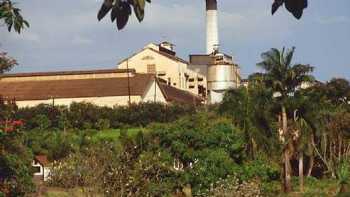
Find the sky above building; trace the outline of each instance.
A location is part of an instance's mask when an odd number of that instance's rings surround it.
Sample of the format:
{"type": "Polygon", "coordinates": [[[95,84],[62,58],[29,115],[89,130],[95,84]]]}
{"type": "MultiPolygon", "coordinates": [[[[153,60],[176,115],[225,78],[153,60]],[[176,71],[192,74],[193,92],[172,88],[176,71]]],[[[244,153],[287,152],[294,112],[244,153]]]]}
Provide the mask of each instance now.
{"type": "MultiPolygon", "coordinates": [[[[145,18],[142,23],[138,23],[134,15],[124,30],[118,32],[115,25],[110,22],[109,16],[99,23],[96,18],[97,12],[101,4],[101,0],[16,0],[18,6],[23,10],[23,14],[32,26],[19,35],[13,32],[9,33],[4,26],[0,26],[0,51],[6,51],[20,63],[11,72],[29,72],[115,68],[119,61],[138,51],[144,46],[151,42],[157,43],[165,40],[174,43],[177,54],[187,60],[189,54],[196,54],[205,53],[205,4],[203,0],[154,0],[151,4],[147,4],[145,18]]],[[[350,61],[346,58],[350,57],[350,0],[309,0],[309,7],[305,10],[302,20],[297,20],[283,8],[277,11],[275,15],[271,16],[270,12],[272,0],[219,0],[219,8],[220,50],[228,54],[233,55],[235,62],[240,65],[243,78],[252,73],[260,71],[255,64],[261,60],[260,54],[272,48],[296,47],[294,62],[298,63],[309,64],[315,67],[314,75],[320,80],[325,81],[335,77],[342,77],[350,80],[350,61]]]]}

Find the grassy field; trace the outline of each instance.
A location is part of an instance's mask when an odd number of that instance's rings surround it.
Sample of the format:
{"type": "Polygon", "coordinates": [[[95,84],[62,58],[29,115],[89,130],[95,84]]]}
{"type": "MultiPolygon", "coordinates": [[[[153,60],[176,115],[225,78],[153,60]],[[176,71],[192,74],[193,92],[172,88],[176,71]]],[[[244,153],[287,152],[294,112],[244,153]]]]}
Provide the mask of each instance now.
{"type": "Polygon", "coordinates": [[[304,190],[302,193],[300,190],[299,185],[297,177],[293,177],[292,182],[293,180],[293,192],[287,195],[282,193],[281,188],[281,183],[278,181],[267,183],[264,184],[265,190],[265,194],[266,192],[268,197],[276,197],[274,196],[283,197],[333,197],[337,196],[338,191],[339,187],[337,180],[333,179],[321,179],[321,180],[314,178],[307,178],[305,179],[304,190]]]}
{"type": "MultiPolygon", "coordinates": [[[[98,132],[94,135],[92,137],[92,141],[116,141],[120,135],[120,129],[106,129],[108,130],[103,130],[98,132]]],[[[139,131],[143,131],[143,128],[130,128],[129,130],[128,128],[127,134],[131,137],[135,136],[139,131]]]]}
{"type": "MultiPolygon", "coordinates": [[[[83,190],[79,188],[73,189],[69,189],[51,188],[47,188],[47,192],[46,190],[42,195],[46,197],[84,197],[88,196],[87,194],[83,192],[83,190]]],[[[94,196],[99,197],[103,195],[98,195],[94,194],[96,195],[91,195],[94,196]]]]}
{"type": "MultiPolygon", "coordinates": [[[[272,192],[263,196],[270,197],[326,197],[335,197],[337,193],[338,189],[337,181],[332,179],[317,180],[315,179],[307,179],[305,185],[304,192],[300,192],[298,186],[297,182],[294,180],[293,188],[293,192],[287,195],[280,192],[280,182],[276,181],[270,183],[270,187],[275,187],[274,191],[270,191],[272,192]]],[[[43,195],[43,196],[48,197],[83,197],[88,195],[82,191],[84,190],[79,188],[73,189],[68,189],[52,188],[48,187],[43,195]]],[[[95,194],[94,196],[98,197],[100,196],[95,194]]],[[[347,197],[349,195],[344,195],[347,197]]]]}

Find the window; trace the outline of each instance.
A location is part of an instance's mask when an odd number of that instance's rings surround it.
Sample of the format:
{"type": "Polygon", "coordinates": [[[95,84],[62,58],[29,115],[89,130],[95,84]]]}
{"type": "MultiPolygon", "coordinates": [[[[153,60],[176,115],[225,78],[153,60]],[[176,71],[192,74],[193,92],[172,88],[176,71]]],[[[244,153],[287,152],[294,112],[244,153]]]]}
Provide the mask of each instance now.
{"type": "Polygon", "coordinates": [[[164,71],[158,71],[157,74],[159,76],[166,76],[166,72],[164,71]]]}
{"type": "Polygon", "coordinates": [[[190,85],[189,88],[192,89],[196,86],[190,85]]]}
{"type": "Polygon", "coordinates": [[[204,78],[200,77],[199,76],[198,81],[202,82],[200,81],[203,81],[203,79],[204,78]]]}
{"type": "Polygon", "coordinates": [[[168,85],[171,86],[171,78],[169,76],[168,81],[168,85]]]}
{"type": "Polygon", "coordinates": [[[156,72],[156,68],[155,64],[149,64],[151,65],[147,65],[147,73],[155,74],[156,72]]]}
{"type": "Polygon", "coordinates": [[[200,85],[198,87],[198,94],[202,96],[202,97],[206,97],[206,90],[204,86],[200,85]]]}
{"type": "Polygon", "coordinates": [[[40,173],[41,171],[40,172],[40,167],[35,166],[34,168],[33,166],[33,172],[36,173],[40,173]]]}
{"type": "Polygon", "coordinates": [[[189,81],[190,82],[194,82],[194,78],[190,78],[189,81]]]}

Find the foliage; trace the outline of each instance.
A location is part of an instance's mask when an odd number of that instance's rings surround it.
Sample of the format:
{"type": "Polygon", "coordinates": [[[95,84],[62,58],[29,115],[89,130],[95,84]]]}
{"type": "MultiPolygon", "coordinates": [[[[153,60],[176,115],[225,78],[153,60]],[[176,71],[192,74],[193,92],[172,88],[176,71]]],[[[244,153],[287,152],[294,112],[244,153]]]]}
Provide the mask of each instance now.
{"type": "Polygon", "coordinates": [[[310,75],[313,70],[313,67],[309,65],[297,64],[292,65],[292,60],[294,53],[295,49],[294,47],[286,51],[284,47],[281,51],[274,48],[266,52],[262,53],[261,57],[264,60],[256,65],[264,70],[266,72],[262,74],[263,80],[267,87],[271,87],[275,92],[280,94],[280,96],[276,95],[275,94],[275,98],[285,99],[290,96],[293,96],[293,94],[303,83],[308,82],[313,82],[314,80],[313,76],[310,75]]]}
{"type": "Polygon", "coordinates": [[[241,180],[250,180],[254,178],[258,178],[264,182],[266,182],[275,181],[279,179],[280,175],[279,170],[279,166],[271,161],[267,161],[266,159],[255,159],[257,160],[247,162],[244,166],[243,164],[242,170],[243,170],[239,176],[241,180]]]}
{"type": "Polygon", "coordinates": [[[195,115],[185,117],[171,124],[158,124],[150,126],[147,137],[151,140],[148,148],[155,152],[166,151],[171,155],[174,161],[174,166],[178,171],[182,172],[182,181],[183,185],[190,184],[194,194],[204,194],[208,192],[208,188],[220,178],[224,178],[228,175],[232,174],[237,171],[237,163],[242,163],[245,156],[243,152],[244,148],[244,142],[239,134],[240,131],[234,127],[228,119],[218,118],[211,114],[200,113],[195,115]]]}
{"type": "Polygon", "coordinates": [[[21,9],[17,8],[14,3],[10,0],[1,0],[0,3],[0,21],[2,21],[2,19],[8,28],[8,31],[11,31],[12,27],[18,33],[20,33],[22,29],[26,28],[24,27],[29,27],[29,23],[25,20],[24,19],[20,12],[21,12],[21,9]]]}
{"type": "Polygon", "coordinates": [[[258,180],[253,180],[246,182],[247,181],[240,182],[240,180],[234,176],[231,176],[223,180],[221,180],[217,182],[215,187],[210,189],[208,196],[213,197],[260,197],[262,196],[262,192],[260,188],[260,184],[258,180]]]}
{"type": "Polygon", "coordinates": [[[347,184],[349,181],[350,176],[349,165],[347,161],[343,161],[340,165],[338,169],[337,176],[339,180],[340,184],[347,184]]]}
{"type": "Polygon", "coordinates": [[[129,17],[132,13],[132,7],[136,16],[140,23],[143,20],[144,16],[144,11],[146,3],[146,2],[150,3],[152,1],[150,0],[130,0],[126,1],[120,0],[104,0],[104,1],[99,11],[97,16],[98,20],[100,20],[106,16],[110,11],[111,13],[111,20],[112,22],[116,21],[117,26],[118,30],[120,30],[124,28],[127,23],[129,19],[129,17]]]}
{"type": "Polygon", "coordinates": [[[120,140],[122,147],[109,142],[85,148],[82,152],[74,154],[67,158],[58,162],[54,163],[51,180],[51,185],[67,188],[81,186],[79,187],[88,188],[84,191],[91,194],[102,193],[106,196],[123,196],[133,194],[132,196],[159,196],[165,193],[172,193],[174,182],[171,178],[175,172],[169,168],[171,161],[161,154],[154,154],[150,152],[145,152],[140,154],[139,150],[135,149],[135,142],[130,138],[122,135],[120,140]]]}
{"type": "Polygon", "coordinates": [[[96,124],[97,124],[96,126],[98,130],[105,130],[110,128],[110,123],[108,119],[99,119],[96,124]]]}
{"type": "Polygon", "coordinates": [[[49,128],[51,124],[51,123],[47,116],[46,116],[42,114],[37,114],[39,115],[35,115],[33,119],[33,124],[34,122],[35,127],[41,130],[45,130],[49,128]]]}
{"type": "Polygon", "coordinates": [[[311,74],[314,68],[309,65],[297,64],[292,65],[292,61],[295,49],[294,47],[286,52],[284,48],[280,51],[274,48],[261,54],[263,61],[257,64],[257,66],[262,68],[266,72],[257,74],[266,88],[270,89],[273,93],[271,100],[273,100],[274,107],[281,109],[275,112],[279,120],[279,124],[280,140],[282,145],[283,153],[282,160],[285,166],[280,170],[283,170],[283,177],[284,189],[286,193],[290,192],[292,190],[291,179],[291,164],[290,162],[291,158],[295,152],[295,148],[293,145],[293,141],[297,138],[294,136],[301,136],[301,129],[292,129],[290,126],[291,115],[295,109],[288,106],[294,101],[296,92],[303,87],[304,84],[311,83],[315,80],[311,74]]]}
{"type": "Polygon", "coordinates": [[[17,61],[12,58],[7,56],[7,53],[3,52],[0,52],[0,75],[6,72],[11,70],[16,64],[17,66],[17,61]]]}
{"type": "Polygon", "coordinates": [[[287,10],[291,13],[292,13],[295,18],[299,19],[302,17],[303,11],[303,10],[307,8],[308,4],[308,0],[274,0],[274,2],[272,6],[272,14],[273,14],[284,4],[287,10]]]}
{"type": "Polygon", "coordinates": [[[23,136],[18,129],[10,133],[2,133],[0,130],[0,192],[4,193],[7,196],[24,196],[27,192],[31,192],[34,188],[31,178],[32,177],[31,170],[31,165],[32,157],[31,153],[24,145],[23,140],[23,136]]]}
{"type": "Polygon", "coordinates": [[[182,105],[166,105],[159,103],[147,103],[133,104],[129,106],[116,106],[112,108],[106,107],[101,107],[88,103],[72,103],[69,108],[64,106],[55,106],[42,104],[35,107],[17,109],[15,115],[17,119],[25,120],[25,128],[28,130],[43,127],[42,129],[54,129],[58,128],[62,130],[66,130],[71,128],[80,129],[96,129],[119,128],[127,126],[134,127],[145,126],[153,122],[170,122],[175,120],[184,115],[193,113],[196,109],[192,106],[182,105]]]}
{"type": "MultiPolygon", "coordinates": [[[[132,8],[137,18],[140,23],[144,18],[144,13],[146,2],[151,3],[151,0],[104,0],[100,9],[97,15],[99,21],[105,17],[111,11],[110,17],[112,22],[116,21],[117,26],[118,30],[123,29],[126,25],[129,19],[129,17],[132,13],[132,8]]],[[[274,0],[274,3],[272,5],[272,15],[284,4],[286,8],[290,13],[292,13],[295,18],[300,19],[303,13],[303,10],[307,8],[308,4],[308,0],[274,0]]]]}
{"type": "Polygon", "coordinates": [[[233,121],[237,127],[244,132],[245,142],[245,147],[246,151],[253,160],[259,152],[276,150],[278,148],[275,139],[276,139],[276,124],[273,115],[273,106],[271,102],[272,92],[260,86],[262,84],[255,84],[252,79],[248,88],[243,87],[227,91],[223,100],[219,107],[218,112],[233,119],[233,121]]]}
{"type": "Polygon", "coordinates": [[[209,186],[220,179],[239,171],[238,163],[242,163],[244,159],[243,142],[240,138],[239,131],[233,127],[229,120],[217,118],[213,115],[198,114],[194,116],[188,116],[169,124],[156,124],[149,126],[146,132],[140,132],[131,138],[121,129],[118,143],[109,142],[85,146],[78,152],[71,152],[72,156],[62,160],[58,168],[54,168],[52,182],[53,186],[70,187],[79,186],[109,195],[131,193],[135,196],[157,196],[175,193],[182,193],[182,188],[188,184],[192,187],[194,194],[207,193],[209,186]],[[101,185],[96,185],[97,180],[104,180],[101,185]],[[213,118],[211,124],[207,123],[209,118],[213,118]],[[89,175],[89,172],[94,172],[94,176],[89,175]],[[103,148],[104,155],[100,155],[103,148]]]}
{"type": "Polygon", "coordinates": [[[57,131],[48,131],[44,130],[34,129],[26,132],[25,137],[25,142],[28,147],[32,150],[35,155],[47,155],[48,159],[52,161],[62,159],[66,157],[70,154],[79,151],[79,149],[82,145],[84,136],[80,136],[74,133],[64,133],[57,131]]]}

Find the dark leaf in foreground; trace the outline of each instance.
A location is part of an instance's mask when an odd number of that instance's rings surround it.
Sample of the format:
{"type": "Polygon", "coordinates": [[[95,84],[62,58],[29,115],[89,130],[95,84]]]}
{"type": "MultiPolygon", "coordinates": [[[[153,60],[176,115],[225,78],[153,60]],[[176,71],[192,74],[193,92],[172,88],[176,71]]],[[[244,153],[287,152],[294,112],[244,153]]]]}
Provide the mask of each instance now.
{"type": "Polygon", "coordinates": [[[107,13],[112,9],[113,5],[113,0],[105,0],[100,9],[98,13],[97,17],[99,21],[106,16],[107,13]]]}
{"type": "Polygon", "coordinates": [[[272,9],[271,11],[273,15],[283,4],[284,4],[287,10],[291,13],[292,13],[295,18],[299,19],[302,17],[303,11],[303,10],[307,8],[308,4],[308,0],[274,0],[273,4],[272,5],[272,9]]]}
{"type": "Polygon", "coordinates": [[[273,4],[272,5],[272,15],[277,11],[279,7],[283,5],[284,0],[275,0],[273,4]]]}
{"type": "Polygon", "coordinates": [[[112,8],[117,10],[114,10],[116,16],[117,22],[116,21],[118,30],[120,30],[124,28],[128,21],[129,17],[131,14],[131,8],[129,4],[125,2],[121,2],[119,7],[112,8]]]}

